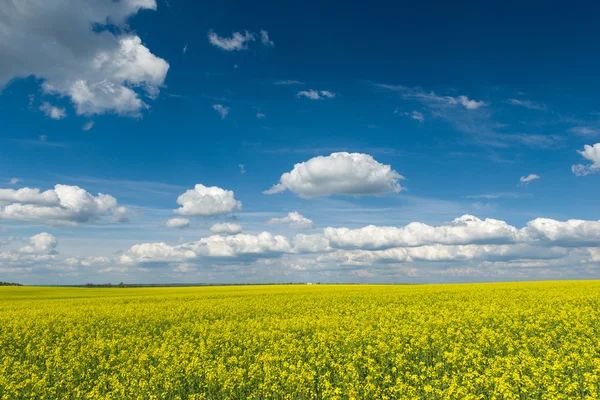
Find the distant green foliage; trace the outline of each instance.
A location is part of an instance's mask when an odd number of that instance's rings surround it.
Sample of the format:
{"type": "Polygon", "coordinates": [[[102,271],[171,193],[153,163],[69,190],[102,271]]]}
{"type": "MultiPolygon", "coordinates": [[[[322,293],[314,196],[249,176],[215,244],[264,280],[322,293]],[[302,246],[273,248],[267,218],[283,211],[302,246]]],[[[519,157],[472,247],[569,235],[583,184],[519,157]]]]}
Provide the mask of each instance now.
{"type": "Polygon", "coordinates": [[[0,281],[0,286],[22,286],[21,284],[17,283],[8,282],[0,281]]]}

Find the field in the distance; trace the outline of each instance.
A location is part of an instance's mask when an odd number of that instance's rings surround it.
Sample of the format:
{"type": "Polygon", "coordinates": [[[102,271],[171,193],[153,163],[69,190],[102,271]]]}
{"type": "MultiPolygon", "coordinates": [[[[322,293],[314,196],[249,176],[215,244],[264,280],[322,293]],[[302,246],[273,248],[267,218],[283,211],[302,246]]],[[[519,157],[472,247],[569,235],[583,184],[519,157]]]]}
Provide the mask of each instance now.
{"type": "Polygon", "coordinates": [[[0,399],[112,398],[197,399],[396,399],[563,399],[600,398],[600,282],[547,282],[537,283],[401,286],[263,286],[111,289],[0,287],[0,399]]]}

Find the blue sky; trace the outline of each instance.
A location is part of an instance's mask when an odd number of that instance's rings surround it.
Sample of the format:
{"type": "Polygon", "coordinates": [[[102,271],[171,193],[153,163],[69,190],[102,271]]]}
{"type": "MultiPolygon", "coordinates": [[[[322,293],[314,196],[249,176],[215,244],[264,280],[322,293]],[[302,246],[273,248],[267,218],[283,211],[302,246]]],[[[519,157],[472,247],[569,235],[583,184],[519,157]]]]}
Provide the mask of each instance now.
{"type": "Polygon", "coordinates": [[[368,7],[336,2],[199,4],[182,0],[50,1],[37,8],[34,1],[0,0],[0,52],[3,56],[0,77],[0,279],[39,284],[102,282],[447,282],[598,277],[600,234],[597,202],[600,165],[600,106],[596,103],[600,84],[595,59],[600,28],[594,18],[599,6],[591,2],[564,7],[538,2],[485,5],[480,2],[424,3],[371,2],[368,7]]]}

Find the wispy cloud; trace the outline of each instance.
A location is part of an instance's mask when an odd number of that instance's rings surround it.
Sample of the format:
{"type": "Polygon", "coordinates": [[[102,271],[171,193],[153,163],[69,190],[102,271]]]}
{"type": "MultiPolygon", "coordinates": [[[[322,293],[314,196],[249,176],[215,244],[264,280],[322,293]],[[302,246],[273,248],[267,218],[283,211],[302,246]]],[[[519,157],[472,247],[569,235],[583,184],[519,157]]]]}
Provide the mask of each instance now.
{"type": "Polygon", "coordinates": [[[92,129],[94,126],[94,121],[90,121],[85,124],[84,125],[82,128],[84,131],[88,131],[92,129]]]}
{"type": "Polygon", "coordinates": [[[321,100],[327,98],[333,98],[337,95],[335,93],[325,90],[318,91],[311,89],[307,90],[309,91],[299,91],[296,96],[299,98],[301,97],[305,97],[312,100],[321,100]]]}
{"type": "MultiPolygon", "coordinates": [[[[233,32],[232,37],[221,37],[212,30],[208,31],[208,39],[211,44],[225,51],[237,51],[248,50],[248,44],[252,42],[256,41],[256,34],[251,32],[245,31],[243,34],[239,32],[233,32]]],[[[269,47],[274,47],[274,42],[269,37],[267,30],[260,30],[260,40],[263,45],[269,47]]],[[[184,49],[184,54],[187,50],[187,43],[184,49]]]]}
{"type": "Polygon", "coordinates": [[[435,108],[459,105],[469,110],[476,110],[489,104],[487,102],[470,99],[465,95],[461,95],[456,97],[447,95],[439,95],[432,91],[427,92],[417,86],[412,88],[400,85],[393,85],[377,83],[373,85],[378,88],[393,91],[399,93],[403,98],[416,100],[429,106],[435,108]]]}
{"type": "Polygon", "coordinates": [[[65,118],[67,114],[66,115],[66,111],[64,108],[60,108],[52,105],[48,102],[44,102],[39,108],[44,114],[52,119],[57,120],[59,120],[65,118]]]}
{"type": "Polygon", "coordinates": [[[49,147],[62,148],[69,147],[71,143],[59,142],[53,142],[49,141],[47,135],[40,135],[37,140],[27,139],[6,139],[12,142],[30,146],[49,147]]]}
{"type": "Polygon", "coordinates": [[[275,82],[274,81],[274,85],[304,85],[304,82],[299,81],[295,80],[280,80],[275,82]]]}
{"type": "Polygon", "coordinates": [[[229,112],[229,107],[224,106],[220,104],[214,104],[213,107],[213,109],[217,111],[221,116],[222,119],[225,119],[229,112]]]}
{"type": "Polygon", "coordinates": [[[518,99],[512,98],[507,101],[508,105],[509,104],[523,107],[528,109],[541,111],[545,111],[547,110],[547,106],[545,104],[526,99],[518,99]]]}
{"type": "Polygon", "coordinates": [[[414,109],[411,113],[405,112],[400,113],[398,109],[396,109],[395,108],[394,113],[397,114],[404,116],[408,116],[412,119],[420,122],[424,122],[425,119],[423,114],[422,113],[415,110],[414,109]]]}
{"type": "Polygon", "coordinates": [[[256,40],[254,34],[247,31],[243,34],[239,32],[234,32],[230,38],[220,36],[212,30],[208,32],[208,38],[210,43],[215,46],[223,50],[228,51],[239,51],[248,49],[248,43],[256,40]]]}
{"type": "Polygon", "coordinates": [[[471,141],[478,145],[488,148],[492,147],[503,148],[514,146],[525,146],[533,148],[549,148],[558,147],[562,142],[564,138],[557,135],[546,135],[537,133],[507,132],[509,126],[495,120],[493,110],[488,102],[473,100],[464,95],[455,96],[441,95],[433,91],[426,91],[418,87],[411,88],[407,86],[383,84],[372,84],[377,88],[398,93],[402,98],[419,102],[428,110],[428,116],[450,123],[458,131],[469,135],[471,141]]]}
{"type": "Polygon", "coordinates": [[[520,184],[522,185],[526,185],[535,180],[541,179],[540,178],[540,176],[536,174],[530,174],[526,176],[522,176],[520,179],[520,184]]]}
{"type": "Polygon", "coordinates": [[[507,192],[501,192],[497,193],[494,193],[474,195],[464,196],[464,198],[475,199],[481,199],[492,200],[502,198],[509,198],[513,199],[527,197],[531,197],[533,194],[529,193],[507,192]]]}
{"type": "Polygon", "coordinates": [[[261,43],[266,46],[268,47],[272,47],[274,46],[274,42],[271,40],[270,39],[267,31],[266,30],[262,30],[260,31],[261,39],[261,43]]]}
{"type": "Polygon", "coordinates": [[[568,132],[574,134],[582,136],[591,136],[598,135],[600,132],[598,129],[587,126],[577,126],[569,129],[568,132]]]}

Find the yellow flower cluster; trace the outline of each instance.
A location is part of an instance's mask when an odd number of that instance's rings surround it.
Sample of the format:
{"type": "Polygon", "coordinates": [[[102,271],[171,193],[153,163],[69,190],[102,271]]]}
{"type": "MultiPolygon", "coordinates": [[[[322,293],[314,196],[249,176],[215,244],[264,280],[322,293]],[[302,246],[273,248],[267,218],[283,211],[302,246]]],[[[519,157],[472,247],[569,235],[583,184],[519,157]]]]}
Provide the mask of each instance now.
{"type": "Polygon", "coordinates": [[[401,286],[313,285],[123,289],[51,288],[0,287],[0,399],[600,399],[600,282],[546,282],[536,283],[401,286]]]}

